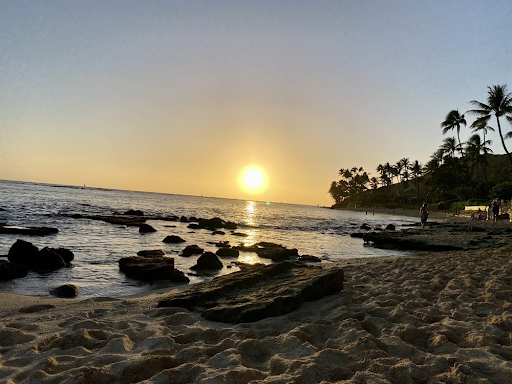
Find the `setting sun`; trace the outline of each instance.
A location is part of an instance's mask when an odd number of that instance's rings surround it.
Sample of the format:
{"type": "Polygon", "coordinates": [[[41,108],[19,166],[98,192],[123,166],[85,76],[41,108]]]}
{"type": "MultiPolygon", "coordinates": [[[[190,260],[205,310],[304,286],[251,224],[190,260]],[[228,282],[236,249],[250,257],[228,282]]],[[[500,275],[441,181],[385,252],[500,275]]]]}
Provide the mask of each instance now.
{"type": "Polygon", "coordinates": [[[240,171],[239,181],[240,187],[245,191],[249,193],[257,193],[261,192],[265,189],[267,185],[267,181],[266,172],[261,168],[257,166],[249,166],[240,171]]]}

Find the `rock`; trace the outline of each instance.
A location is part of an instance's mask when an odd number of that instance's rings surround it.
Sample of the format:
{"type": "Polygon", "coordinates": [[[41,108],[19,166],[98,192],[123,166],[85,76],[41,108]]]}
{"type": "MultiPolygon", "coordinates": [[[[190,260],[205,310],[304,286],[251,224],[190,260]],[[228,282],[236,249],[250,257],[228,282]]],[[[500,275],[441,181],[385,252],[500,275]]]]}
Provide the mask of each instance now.
{"type": "Polygon", "coordinates": [[[145,224],[141,224],[139,228],[139,233],[149,233],[156,232],[156,229],[151,226],[152,225],[145,224]]]}
{"type": "Polygon", "coordinates": [[[8,226],[2,223],[4,225],[0,225],[0,234],[14,234],[34,236],[45,236],[58,233],[59,232],[57,228],[47,227],[26,227],[8,226]]]}
{"type": "Polygon", "coordinates": [[[415,250],[439,252],[444,251],[450,251],[463,250],[463,248],[461,247],[449,244],[444,244],[432,243],[427,240],[426,241],[415,238],[411,238],[411,236],[403,232],[369,232],[364,235],[363,240],[366,242],[372,242],[374,247],[378,248],[398,250],[415,250]]]}
{"type": "Polygon", "coordinates": [[[371,230],[371,227],[366,224],[362,224],[360,227],[360,229],[365,230],[371,230]]]}
{"type": "Polygon", "coordinates": [[[227,229],[231,230],[235,230],[237,229],[237,225],[233,222],[228,221],[228,222],[225,223],[224,228],[227,229]]]}
{"type": "Polygon", "coordinates": [[[229,245],[229,241],[221,241],[214,243],[215,246],[221,248],[230,248],[231,246],[229,245]]]}
{"type": "Polygon", "coordinates": [[[174,259],[169,257],[157,257],[151,258],[135,256],[121,258],[119,261],[119,268],[126,276],[131,278],[145,281],[166,280],[173,282],[180,282],[188,283],[189,279],[185,276],[183,272],[179,271],[174,268],[174,259]]]}
{"type": "Polygon", "coordinates": [[[356,233],[352,233],[350,236],[353,238],[362,238],[364,237],[364,233],[360,232],[354,232],[356,233]]]}
{"type": "Polygon", "coordinates": [[[300,261],[313,262],[321,262],[321,259],[318,257],[310,255],[303,255],[299,256],[299,258],[300,261]]]}
{"type": "Polygon", "coordinates": [[[185,240],[178,236],[174,235],[171,235],[164,238],[163,242],[166,243],[180,243],[185,242],[185,240]]]}
{"type": "Polygon", "coordinates": [[[50,292],[51,294],[61,298],[70,298],[75,297],[78,295],[79,291],[79,287],[73,284],[65,284],[55,289],[54,289],[50,292]]]}
{"type": "Polygon", "coordinates": [[[211,252],[206,252],[200,256],[197,261],[196,265],[190,268],[190,269],[195,270],[219,270],[223,268],[223,264],[215,254],[211,252]]]}
{"type": "Polygon", "coordinates": [[[243,237],[248,237],[249,235],[245,233],[237,232],[232,232],[233,237],[234,236],[243,237]]]}
{"type": "Polygon", "coordinates": [[[214,235],[225,235],[225,232],[224,231],[216,230],[211,233],[214,235]]]}
{"type": "Polygon", "coordinates": [[[228,248],[222,247],[215,252],[216,255],[220,257],[232,257],[237,258],[239,255],[239,251],[236,249],[232,248],[228,248]]]}
{"type": "Polygon", "coordinates": [[[240,250],[240,251],[253,252],[257,253],[259,257],[266,258],[270,259],[276,262],[299,256],[297,249],[288,249],[281,245],[268,242],[260,242],[250,246],[238,246],[233,248],[240,250]]]}
{"type": "Polygon", "coordinates": [[[143,211],[139,210],[129,210],[125,212],[124,211],[124,215],[135,216],[144,216],[144,215],[143,211]]]}
{"type": "Polygon", "coordinates": [[[181,256],[188,257],[192,255],[198,254],[202,254],[204,251],[204,249],[199,247],[196,245],[189,245],[191,246],[187,246],[182,252],[181,256]]]}
{"type": "Polygon", "coordinates": [[[336,293],[342,290],[344,277],[343,270],[338,268],[325,269],[286,262],[265,266],[261,265],[244,268],[241,271],[218,277],[208,282],[196,284],[189,290],[171,295],[166,299],[159,302],[158,307],[182,307],[192,310],[201,311],[201,316],[208,320],[229,323],[245,323],[257,321],[269,317],[284,315],[298,308],[306,301],[316,300],[328,295],[336,293]]]}
{"type": "Polygon", "coordinates": [[[74,214],[69,216],[78,219],[86,219],[103,221],[111,224],[118,225],[135,226],[139,226],[146,222],[146,218],[142,217],[123,217],[115,216],[93,215],[88,215],[74,214]]]}
{"type": "Polygon", "coordinates": [[[147,257],[156,257],[163,256],[166,254],[161,250],[142,250],[137,253],[138,256],[147,257]]]}
{"type": "Polygon", "coordinates": [[[388,224],[385,228],[387,230],[389,230],[394,231],[396,227],[394,227],[396,226],[392,224],[388,224]]]}
{"type": "Polygon", "coordinates": [[[182,222],[186,222],[184,223],[188,222],[188,221],[187,217],[183,216],[181,216],[179,221],[182,222]]]}
{"type": "Polygon", "coordinates": [[[3,281],[11,280],[17,278],[21,278],[26,276],[28,272],[28,268],[21,264],[5,261],[0,261],[0,280],[3,281]]]}
{"type": "Polygon", "coordinates": [[[207,219],[201,219],[198,221],[200,226],[203,228],[210,229],[215,229],[224,228],[225,223],[222,219],[215,217],[217,218],[207,219]]]}
{"type": "Polygon", "coordinates": [[[60,255],[65,262],[69,264],[70,262],[74,260],[74,256],[73,252],[67,249],[63,248],[58,248],[54,250],[60,255]]]}
{"type": "Polygon", "coordinates": [[[187,228],[194,229],[202,229],[201,225],[200,225],[196,223],[192,223],[188,225],[187,228]]]}
{"type": "Polygon", "coordinates": [[[68,265],[64,260],[53,248],[46,247],[39,251],[37,257],[29,264],[29,268],[35,270],[39,272],[51,271],[67,267],[68,265]]]}
{"type": "Polygon", "coordinates": [[[26,265],[30,264],[37,256],[39,251],[38,247],[34,246],[32,243],[22,240],[18,239],[11,247],[8,253],[8,260],[11,262],[26,265]]]}

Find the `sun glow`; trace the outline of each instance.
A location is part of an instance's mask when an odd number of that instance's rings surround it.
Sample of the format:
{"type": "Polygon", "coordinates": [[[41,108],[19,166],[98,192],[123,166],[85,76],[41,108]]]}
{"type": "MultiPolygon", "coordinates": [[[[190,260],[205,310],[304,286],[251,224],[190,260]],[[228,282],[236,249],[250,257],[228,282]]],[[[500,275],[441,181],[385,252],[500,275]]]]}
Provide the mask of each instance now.
{"type": "Polygon", "coordinates": [[[267,179],[266,172],[261,168],[255,165],[244,168],[240,173],[239,180],[239,184],[242,189],[246,192],[256,194],[261,192],[265,190],[267,185],[267,179]]]}

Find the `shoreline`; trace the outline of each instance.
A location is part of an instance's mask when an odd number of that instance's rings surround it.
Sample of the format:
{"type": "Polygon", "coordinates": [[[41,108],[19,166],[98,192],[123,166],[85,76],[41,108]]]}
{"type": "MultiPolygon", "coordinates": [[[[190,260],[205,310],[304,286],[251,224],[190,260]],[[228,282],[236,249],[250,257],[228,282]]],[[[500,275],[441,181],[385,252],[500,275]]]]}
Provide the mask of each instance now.
{"type": "MultiPolygon", "coordinates": [[[[512,244],[509,223],[483,225],[502,232],[488,247],[438,253],[416,252],[411,255],[352,259],[325,264],[324,268],[342,267],[345,275],[343,291],[305,304],[285,315],[271,317],[252,323],[230,324],[204,320],[198,312],[176,307],[157,308],[157,303],[173,293],[166,288],[131,297],[74,299],[42,298],[0,292],[0,350],[2,357],[0,380],[10,383],[85,383],[89,382],[110,383],[142,382],[237,383],[263,382],[268,383],[308,382],[343,383],[454,382],[507,384],[512,376],[512,344],[510,340],[512,329],[512,286],[510,277],[512,244]]],[[[482,237],[481,232],[467,231],[468,225],[453,224],[414,231],[434,241],[462,236],[459,241],[482,237]]]]}
{"type": "MultiPolygon", "coordinates": [[[[408,217],[412,217],[417,218],[419,223],[420,217],[419,210],[412,210],[400,208],[395,209],[385,208],[359,207],[349,207],[345,208],[330,208],[336,210],[341,210],[357,212],[368,212],[368,214],[375,213],[389,215],[408,217]]],[[[454,219],[463,221],[467,221],[468,217],[464,216],[456,215],[447,212],[429,211],[429,220],[433,220],[440,221],[447,219],[454,219]]]]}

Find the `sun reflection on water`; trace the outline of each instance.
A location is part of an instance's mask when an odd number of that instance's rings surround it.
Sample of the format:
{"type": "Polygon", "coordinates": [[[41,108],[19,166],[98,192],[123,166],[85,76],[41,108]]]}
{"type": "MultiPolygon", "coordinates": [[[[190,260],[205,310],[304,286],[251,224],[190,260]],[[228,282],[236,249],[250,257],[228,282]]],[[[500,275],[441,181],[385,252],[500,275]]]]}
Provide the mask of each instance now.
{"type": "Polygon", "coordinates": [[[263,263],[259,256],[256,253],[252,252],[241,252],[238,258],[238,262],[240,262],[246,264],[255,265],[253,264],[263,263]]]}

